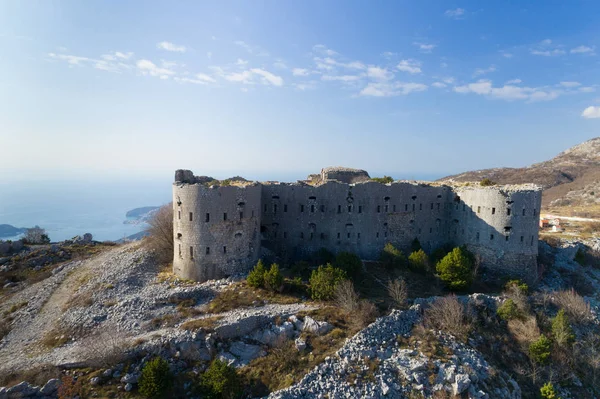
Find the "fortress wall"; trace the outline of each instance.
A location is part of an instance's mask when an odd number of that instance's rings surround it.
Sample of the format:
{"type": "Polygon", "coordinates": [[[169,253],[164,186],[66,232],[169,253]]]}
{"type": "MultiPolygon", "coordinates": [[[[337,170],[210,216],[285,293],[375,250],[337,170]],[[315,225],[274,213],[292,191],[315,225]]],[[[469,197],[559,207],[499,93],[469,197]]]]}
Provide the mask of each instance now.
{"type": "Polygon", "coordinates": [[[447,220],[453,195],[449,187],[438,187],[399,182],[386,185],[374,182],[359,183],[352,185],[331,181],[319,186],[296,184],[273,184],[263,186],[262,245],[277,253],[290,258],[303,258],[323,247],[333,252],[348,251],[356,253],[363,259],[377,259],[384,245],[389,242],[407,251],[414,238],[418,238],[426,249],[433,249],[445,242],[444,234],[448,232],[447,220]]]}
{"type": "Polygon", "coordinates": [[[260,249],[261,186],[257,184],[245,187],[226,186],[209,188],[199,184],[173,185],[174,233],[175,252],[173,266],[175,274],[181,277],[201,281],[218,278],[248,270],[257,262],[260,249]]]}

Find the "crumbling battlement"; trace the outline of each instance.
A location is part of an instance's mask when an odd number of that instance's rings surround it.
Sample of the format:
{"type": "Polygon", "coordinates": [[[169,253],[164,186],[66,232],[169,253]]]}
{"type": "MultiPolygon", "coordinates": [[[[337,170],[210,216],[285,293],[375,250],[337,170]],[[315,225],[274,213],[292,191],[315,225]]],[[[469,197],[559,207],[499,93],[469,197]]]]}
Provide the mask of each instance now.
{"type": "Polygon", "coordinates": [[[173,265],[175,273],[182,277],[201,281],[250,270],[263,251],[287,260],[302,259],[323,247],[334,253],[342,251],[354,252],[364,259],[377,259],[384,245],[389,242],[406,251],[417,237],[425,251],[430,252],[444,244],[465,245],[481,258],[483,267],[489,271],[519,276],[529,279],[536,276],[539,209],[541,205],[541,188],[534,185],[488,187],[400,181],[387,184],[371,181],[367,172],[344,168],[324,168],[320,176],[323,181],[316,185],[300,181],[296,183],[250,183],[244,186],[207,186],[190,171],[177,170],[173,187],[175,253],[173,265]]]}

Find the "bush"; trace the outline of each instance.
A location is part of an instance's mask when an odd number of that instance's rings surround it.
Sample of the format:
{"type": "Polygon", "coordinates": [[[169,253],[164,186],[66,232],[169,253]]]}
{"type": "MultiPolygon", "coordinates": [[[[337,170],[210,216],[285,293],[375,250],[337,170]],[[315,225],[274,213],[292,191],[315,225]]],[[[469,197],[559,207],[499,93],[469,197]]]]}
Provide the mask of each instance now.
{"type": "Polygon", "coordinates": [[[520,317],[520,313],[516,304],[512,299],[507,299],[502,305],[498,307],[497,311],[497,315],[503,320],[508,321],[520,317]]]}
{"type": "Polygon", "coordinates": [[[336,285],[347,278],[345,271],[338,268],[334,268],[330,263],[325,266],[319,266],[317,270],[313,270],[309,281],[311,298],[317,300],[328,300],[333,299],[336,285]]]}
{"type": "Polygon", "coordinates": [[[391,297],[396,307],[400,309],[404,308],[406,305],[406,301],[408,297],[408,291],[406,283],[404,279],[396,279],[389,282],[387,286],[388,295],[391,297]]]}
{"type": "Polygon", "coordinates": [[[541,335],[538,339],[529,345],[529,354],[531,359],[537,364],[544,365],[548,363],[550,358],[551,352],[551,342],[545,335],[541,335]]]}
{"type": "Polygon", "coordinates": [[[143,242],[153,251],[155,256],[160,263],[166,264],[173,261],[174,251],[173,222],[173,203],[168,204],[163,206],[155,212],[148,222],[148,227],[146,230],[147,236],[143,242]]]}
{"type": "Polygon", "coordinates": [[[454,295],[438,298],[425,309],[423,318],[424,324],[427,328],[444,331],[457,337],[464,340],[467,338],[471,328],[471,324],[463,306],[454,295]]]}
{"type": "Polygon", "coordinates": [[[312,256],[312,261],[313,261],[315,265],[321,265],[329,263],[334,263],[335,259],[335,255],[330,251],[325,248],[320,248],[319,250],[315,252],[312,256]]]}
{"type": "Polygon", "coordinates": [[[353,283],[349,280],[343,280],[336,285],[334,294],[334,298],[336,306],[344,311],[349,314],[351,314],[357,311],[359,307],[359,297],[354,288],[353,283]]]}
{"type": "Polygon", "coordinates": [[[575,340],[575,336],[563,309],[560,309],[557,314],[552,320],[552,334],[555,342],[560,346],[564,346],[570,344],[575,340]]]}
{"type": "Polygon", "coordinates": [[[541,399],[559,399],[555,391],[552,383],[550,382],[549,382],[545,384],[540,388],[540,395],[541,399]]]}
{"type": "Polygon", "coordinates": [[[356,254],[348,252],[340,252],[335,259],[334,265],[338,268],[344,270],[348,276],[355,276],[359,273],[362,268],[362,262],[360,258],[356,254]]]}
{"type": "Polygon", "coordinates": [[[579,248],[574,258],[574,261],[578,263],[582,266],[585,266],[586,260],[586,255],[584,251],[580,248],[579,248]]]}
{"type": "Polygon", "coordinates": [[[423,273],[429,271],[429,259],[426,253],[421,249],[413,252],[409,255],[408,261],[409,265],[412,270],[423,273]]]}
{"type": "Polygon", "coordinates": [[[521,295],[527,296],[529,291],[529,289],[528,285],[520,280],[516,279],[515,280],[511,280],[506,283],[505,286],[506,291],[511,292],[517,292],[521,295]]]}
{"type": "MultiPolygon", "coordinates": [[[[24,243],[31,244],[46,244],[50,243],[49,237],[44,229],[39,227],[40,226],[35,226],[35,227],[27,229],[25,235],[23,239],[24,243]]],[[[172,230],[171,232],[171,239],[172,237],[172,230]]],[[[172,251],[171,254],[172,257],[172,251]]]]}
{"type": "Polygon", "coordinates": [[[235,368],[229,365],[224,361],[217,359],[215,359],[204,373],[200,376],[200,385],[205,398],[220,398],[227,399],[239,397],[241,393],[241,384],[235,368]]]}
{"type": "Polygon", "coordinates": [[[171,386],[172,384],[172,376],[167,361],[160,357],[156,357],[151,360],[143,367],[139,381],[139,390],[142,395],[151,398],[158,398],[164,395],[171,386]]]}
{"type": "Polygon", "coordinates": [[[432,253],[430,257],[431,260],[433,265],[437,265],[438,262],[444,258],[447,254],[451,252],[454,248],[451,244],[443,244],[443,245],[435,249],[432,253]]]}
{"type": "Polygon", "coordinates": [[[493,186],[497,184],[497,183],[488,178],[485,178],[480,181],[480,186],[485,186],[483,187],[489,186],[493,186]]]}
{"type": "Polygon", "coordinates": [[[378,182],[384,184],[392,183],[395,180],[391,177],[389,176],[386,176],[382,177],[374,177],[370,179],[373,181],[378,182]]]}
{"type": "Polygon", "coordinates": [[[259,260],[255,267],[249,273],[246,280],[248,285],[255,288],[259,288],[264,286],[264,278],[266,273],[266,269],[263,264],[262,260],[259,260]]]}
{"type": "Polygon", "coordinates": [[[422,247],[418,238],[415,238],[411,243],[411,253],[417,251],[421,250],[422,248],[422,247]]]}
{"type": "Polygon", "coordinates": [[[456,247],[441,260],[437,263],[436,268],[437,273],[440,275],[441,280],[445,282],[450,289],[457,290],[461,290],[469,287],[472,282],[473,274],[472,275],[473,263],[472,257],[467,250],[461,247],[456,247]]]}
{"type": "Polygon", "coordinates": [[[590,309],[590,305],[583,297],[576,293],[574,289],[569,290],[564,290],[556,292],[553,299],[554,303],[565,311],[571,319],[577,323],[583,323],[593,319],[594,317],[590,309]]]}
{"type": "Polygon", "coordinates": [[[264,288],[265,288],[271,291],[276,291],[280,292],[282,290],[283,286],[284,279],[279,269],[279,264],[273,263],[268,271],[264,275],[263,280],[264,278],[264,288]]]}
{"type": "Polygon", "coordinates": [[[392,244],[388,242],[384,247],[380,256],[380,260],[386,267],[391,268],[400,268],[406,264],[406,260],[405,256],[402,251],[398,249],[392,244]]]}

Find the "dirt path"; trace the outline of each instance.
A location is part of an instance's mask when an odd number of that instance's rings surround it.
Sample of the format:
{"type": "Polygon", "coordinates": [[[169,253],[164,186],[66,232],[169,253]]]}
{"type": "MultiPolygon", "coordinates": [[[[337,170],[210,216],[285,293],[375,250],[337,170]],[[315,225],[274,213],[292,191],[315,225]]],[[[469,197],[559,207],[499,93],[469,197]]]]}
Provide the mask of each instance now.
{"type": "Polygon", "coordinates": [[[587,218],[579,217],[559,216],[555,215],[546,214],[545,213],[544,218],[551,219],[559,219],[571,221],[588,222],[600,222],[600,219],[587,218]]]}

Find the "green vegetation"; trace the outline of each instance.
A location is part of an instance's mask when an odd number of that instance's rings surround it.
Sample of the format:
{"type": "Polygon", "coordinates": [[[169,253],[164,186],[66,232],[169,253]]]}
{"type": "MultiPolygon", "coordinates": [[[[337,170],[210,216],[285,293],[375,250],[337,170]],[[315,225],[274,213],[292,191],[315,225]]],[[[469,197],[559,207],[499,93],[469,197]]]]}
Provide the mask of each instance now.
{"type": "Polygon", "coordinates": [[[489,186],[493,186],[497,184],[497,183],[488,178],[485,178],[480,181],[480,186],[485,186],[483,187],[489,186]]]}
{"type": "Polygon", "coordinates": [[[429,271],[429,258],[425,252],[421,249],[413,252],[409,255],[408,262],[409,266],[411,270],[423,273],[429,271]]]}
{"type": "Polygon", "coordinates": [[[551,382],[549,382],[545,384],[540,388],[540,395],[541,399],[560,399],[557,395],[551,382]]]}
{"type": "Polygon", "coordinates": [[[167,391],[172,385],[173,379],[167,361],[160,357],[156,357],[151,360],[143,367],[139,381],[139,390],[141,394],[149,398],[159,398],[164,396],[167,391]]]}
{"type": "Polygon", "coordinates": [[[411,253],[414,252],[418,251],[422,249],[422,247],[419,240],[415,237],[413,241],[411,243],[411,253]]]}
{"type": "Polygon", "coordinates": [[[527,296],[529,292],[529,288],[527,284],[517,279],[516,279],[508,281],[505,285],[505,289],[508,291],[515,291],[523,295],[527,296]]]}
{"type": "Polygon", "coordinates": [[[262,261],[263,260],[259,260],[255,267],[249,273],[246,280],[249,286],[256,288],[261,288],[264,284],[264,278],[266,270],[262,261]]]}
{"type": "Polygon", "coordinates": [[[267,290],[281,292],[283,288],[284,279],[279,269],[279,264],[273,263],[268,271],[264,275],[264,288],[269,289],[267,290]]]}
{"type": "Polygon", "coordinates": [[[468,288],[472,282],[472,276],[473,262],[471,254],[464,248],[460,247],[456,247],[441,260],[437,263],[436,270],[442,281],[444,281],[449,288],[453,290],[460,290],[468,288]]]}
{"type": "Polygon", "coordinates": [[[430,258],[433,265],[437,265],[438,262],[443,259],[446,255],[452,251],[454,247],[451,244],[447,243],[449,244],[444,244],[434,250],[431,254],[430,258]]]}
{"type": "Polygon", "coordinates": [[[560,309],[557,314],[552,320],[552,335],[555,342],[560,346],[565,346],[574,342],[575,336],[564,310],[560,309]]]}
{"type": "Polygon", "coordinates": [[[518,308],[513,299],[507,299],[502,305],[498,307],[497,311],[497,315],[503,320],[508,321],[520,317],[520,313],[518,308]]]}
{"type": "Polygon", "coordinates": [[[529,345],[529,354],[531,359],[537,364],[544,365],[548,363],[550,359],[551,353],[551,341],[546,336],[542,335],[535,341],[529,345]]]}
{"type": "Polygon", "coordinates": [[[333,267],[330,263],[325,266],[319,266],[318,269],[313,271],[309,281],[311,297],[316,300],[329,300],[334,297],[335,289],[338,283],[346,279],[347,275],[345,271],[341,269],[333,267]]]}
{"type": "Polygon", "coordinates": [[[380,261],[387,267],[391,269],[395,268],[399,268],[403,267],[406,263],[406,258],[403,252],[395,247],[394,245],[388,242],[384,247],[380,256],[380,261]]]}
{"type": "Polygon", "coordinates": [[[336,257],[334,263],[335,267],[344,270],[348,276],[355,276],[359,274],[362,267],[362,262],[360,258],[356,254],[348,252],[340,252],[336,257]]]}
{"type": "Polygon", "coordinates": [[[382,177],[375,177],[371,178],[371,180],[379,183],[386,184],[391,183],[395,180],[391,177],[389,176],[386,176],[382,177]]]}
{"type": "Polygon", "coordinates": [[[239,376],[237,374],[236,369],[225,362],[218,359],[215,359],[204,373],[200,376],[200,385],[204,398],[225,399],[231,399],[239,397],[241,395],[242,387],[239,376]]]}

